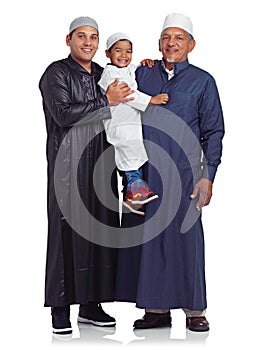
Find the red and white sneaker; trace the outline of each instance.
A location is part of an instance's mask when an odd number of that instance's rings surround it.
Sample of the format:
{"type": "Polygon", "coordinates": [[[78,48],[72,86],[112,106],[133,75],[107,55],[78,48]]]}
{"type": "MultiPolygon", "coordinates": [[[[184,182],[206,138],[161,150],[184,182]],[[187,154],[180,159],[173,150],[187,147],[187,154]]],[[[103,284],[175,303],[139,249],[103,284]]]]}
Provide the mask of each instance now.
{"type": "Polygon", "coordinates": [[[142,211],[138,209],[140,209],[142,205],[146,204],[158,198],[158,195],[153,192],[154,191],[149,190],[149,188],[146,182],[141,179],[137,179],[136,181],[132,183],[130,190],[127,193],[125,197],[125,202],[124,200],[123,205],[129,209],[132,212],[139,215],[144,215],[146,214],[142,211]]]}

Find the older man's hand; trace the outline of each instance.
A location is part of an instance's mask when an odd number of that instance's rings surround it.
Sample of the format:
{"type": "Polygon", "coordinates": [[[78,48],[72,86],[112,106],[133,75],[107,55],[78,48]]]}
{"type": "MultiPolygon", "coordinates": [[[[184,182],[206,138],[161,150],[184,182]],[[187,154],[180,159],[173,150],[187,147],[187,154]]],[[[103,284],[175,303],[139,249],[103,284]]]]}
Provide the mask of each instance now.
{"type": "Polygon", "coordinates": [[[203,206],[207,206],[210,202],[212,195],[212,185],[213,187],[212,181],[211,181],[207,179],[203,178],[199,180],[194,187],[193,192],[190,196],[191,199],[199,198],[198,199],[196,206],[196,209],[200,211],[203,206]]]}

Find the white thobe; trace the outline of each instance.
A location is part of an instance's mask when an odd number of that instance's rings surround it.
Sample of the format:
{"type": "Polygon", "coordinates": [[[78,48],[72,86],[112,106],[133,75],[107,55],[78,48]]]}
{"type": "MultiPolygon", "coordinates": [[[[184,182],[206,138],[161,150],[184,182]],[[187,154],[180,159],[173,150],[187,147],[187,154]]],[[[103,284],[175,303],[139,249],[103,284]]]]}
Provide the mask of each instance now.
{"type": "Polygon", "coordinates": [[[120,68],[110,64],[108,64],[103,71],[100,81],[98,83],[104,92],[106,92],[109,85],[117,78],[119,79],[119,83],[126,83],[135,92],[127,97],[134,97],[134,100],[114,106],[110,107],[112,118],[104,121],[105,132],[106,132],[108,142],[115,146],[115,161],[119,170],[123,171],[136,170],[140,168],[148,159],[143,140],[141,120],[141,116],[140,111],[145,111],[152,97],[137,90],[137,84],[135,78],[135,74],[136,66],[131,64],[126,67],[120,68]]]}

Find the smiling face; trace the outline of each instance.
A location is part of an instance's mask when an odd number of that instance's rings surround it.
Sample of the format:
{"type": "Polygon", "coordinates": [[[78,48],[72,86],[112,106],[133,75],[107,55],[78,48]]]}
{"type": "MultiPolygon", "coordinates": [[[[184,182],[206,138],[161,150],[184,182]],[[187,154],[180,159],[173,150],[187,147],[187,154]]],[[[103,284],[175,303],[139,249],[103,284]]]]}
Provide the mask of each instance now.
{"type": "Polygon", "coordinates": [[[120,40],[115,43],[109,50],[106,50],[106,56],[110,59],[112,64],[120,68],[121,68],[125,67],[129,65],[132,59],[132,44],[127,40],[120,40]]]}
{"type": "Polygon", "coordinates": [[[95,28],[88,26],[83,26],[77,28],[73,33],[71,37],[67,34],[66,41],[67,45],[70,47],[71,55],[73,59],[87,70],[90,71],[91,67],[91,62],[98,48],[99,41],[99,37],[98,32],[95,28]]]}
{"type": "Polygon", "coordinates": [[[188,53],[192,51],[195,45],[195,41],[191,40],[187,32],[180,28],[171,27],[166,29],[162,32],[161,37],[159,41],[159,50],[162,52],[166,67],[166,68],[170,69],[171,65],[185,61],[187,59],[188,53]]]}

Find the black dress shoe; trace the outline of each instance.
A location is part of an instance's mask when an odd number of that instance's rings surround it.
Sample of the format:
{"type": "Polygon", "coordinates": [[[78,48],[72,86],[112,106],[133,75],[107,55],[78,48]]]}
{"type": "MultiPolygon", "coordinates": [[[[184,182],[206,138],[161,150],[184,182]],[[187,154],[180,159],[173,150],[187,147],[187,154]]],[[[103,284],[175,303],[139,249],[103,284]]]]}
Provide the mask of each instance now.
{"type": "Polygon", "coordinates": [[[186,320],[186,327],[190,330],[196,332],[205,332],[209,330],[209,324],[206,318],[207,317],[187,317],[186,320]]]}
{"type": "Polygon", "coordinates": [[[158,313],[146,312],[142,319],[136,320],[134,323],[134,328],[137,329],[159,328],[166,327],[171,327],[171,320],[170,311],[166,313],[158,313]]]}

